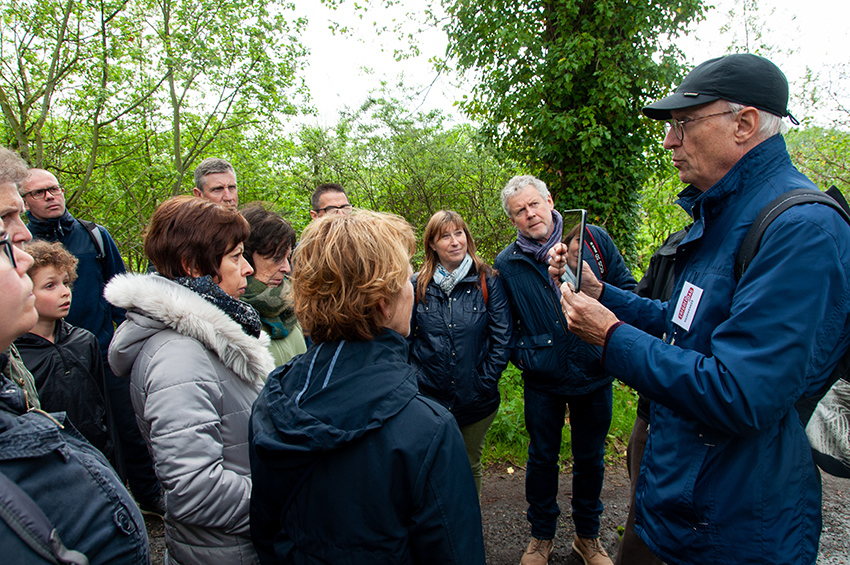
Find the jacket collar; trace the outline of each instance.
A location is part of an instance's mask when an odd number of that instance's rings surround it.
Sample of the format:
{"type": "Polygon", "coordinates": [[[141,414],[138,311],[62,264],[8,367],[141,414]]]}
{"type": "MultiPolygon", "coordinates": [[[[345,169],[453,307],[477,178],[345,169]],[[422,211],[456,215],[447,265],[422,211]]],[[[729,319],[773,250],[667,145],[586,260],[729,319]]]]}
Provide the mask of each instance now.
{"type": "Polygon", "coordinates": [[[724,207],[735,200],[744,196],[745,188],[753,174],[764,175],[782,161],[789,159],[784,139],[781,134],[776,134],[758,145],[748,152],[716,183],[703,193],[691,184],[679,193],[677,203],[690,215],[696,220],[700,218],[704,209],[708,207],[724,207]]]}
{"type": "Polygon", "coordinates": [[[26,213],[28,220],[28,227],[34,237],[38,239],[43,239],[53,241],[60,239],[73,228],[75,219],[67,209],[61,217],[55,219],[43,220],[35,218],[29,210],[26,213]]]}
{"type": "Polygon", "coordinates": [[[262,383],[275,366],[268,348],[270,340],[264,332],[257,338],[247,335],[240,326],[225,313],[196,293],[157,274],[127,274],[116,275],[105,288],[104,297],[112,304],[152,319],[183,335],[197,340],[216,354],[224,365],[245,381],[251,383],[262,383]]]}

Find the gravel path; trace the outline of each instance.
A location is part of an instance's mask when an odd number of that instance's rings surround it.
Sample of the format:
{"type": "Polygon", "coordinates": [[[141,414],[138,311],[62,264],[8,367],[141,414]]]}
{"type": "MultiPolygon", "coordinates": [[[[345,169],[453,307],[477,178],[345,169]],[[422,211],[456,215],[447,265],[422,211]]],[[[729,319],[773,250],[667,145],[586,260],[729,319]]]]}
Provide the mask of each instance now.
{"type": "MultiPolygon", "coordinates": [[[[524,472],[522,468],[503,465],[493,465],[485,473],[481,497],[483,530],[488,565],[517,565],[528,542],[530,531],[525,515],[524,472]]],[[[823,475],[823,528],[817,565],[850,565],[850,481],[823,475]]],[[[628,477],[624,464],[608,465],[602,497],[605,508],[601,521],[602,543],[613,559],[619,537],[617,529],[624,524],[628,508],[628,477]]],[[[582,565],[582,561],[570,548],[574,531],[569,517],[570,475],[562,474],[559,486],[559,503],[562,510],[554,551],[549,565],[582,565]]],[[[159,519],[146,516],[151,546],[152,565],[162,565],[164,552],[162,523],[159,519]]]]}

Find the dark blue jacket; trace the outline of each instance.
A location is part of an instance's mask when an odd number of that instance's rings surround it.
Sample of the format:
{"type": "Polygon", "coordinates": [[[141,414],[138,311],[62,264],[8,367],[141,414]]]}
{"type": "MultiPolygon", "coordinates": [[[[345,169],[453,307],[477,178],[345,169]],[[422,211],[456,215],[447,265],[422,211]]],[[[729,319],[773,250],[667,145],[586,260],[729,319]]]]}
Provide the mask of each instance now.
{"type": "Polygon", "coordinates": [[[808,564],[816,561],[821,523],[821,486],[804,430],[793,404],[802,396],[818,390],[850,343],[850,228],[835,211],[821,204],[796,205],[779,216],[765,233],[759,250],[739,282],[733,276],[735,257],[748,229],[763,207],[776,197],[795,188],[815,188],[792,164],[780,134],[752,148],[721,180],[703,193],[690,186],[680,194],[680,204],[694,217],[694,225],[676,250],[674,291],[669,302],[652,301],[606,286],[600,300],[627,324],[614,329],[605,351],[605,368],[652,400],[649,434],[636,493],[635,530],[657,556],[667,562],[687,564],[726,564],[739,563],[808,564]],[[702,290],[688,331],[671,321],[682,309],[682,291],[688,284],[702,290]]]}
{"type": "Polygon", "coordinates": [[[97,337],[102,353],[105,357],[115,327],[124,321],[124,310],[110,305],[103,297],[103,287],[114,275],[126,272],[125,266],[115,243],[105,228],[98,226],[103,239],[105,258],[102,262],[96,258],[97,250],[91,236],[82,224],[67,211],[61,218],[45,221],[34,218],[31,213],[27,212],[29,220],[28,227],[34,238],[52,242],[59,241],[79,260],[77,267],[78,277],[74,284],[71,307],[66,320],[72,325],[87,329],[97,337]]]}
{"type": "Polygon", "coordinates": [[[112,461],[113,445],[107,427],[107,411],[102,356],[97,340],[91,332],[71,325],[63,320],[58,320],[53,342],[30,332],[16,339],[15,344],[25,365],[33,375],[42,409],[48,412],[65,412],[76,429],[91,443],[112,461]]]}
{"type": "MultiPolygon", "coordinates": [[[[486,305],[480,283],[480,277],[473,268],[468,275],[458,283],[449,298],[433,281],[427,286],[424,299],[417,300],[412,318],[410,361],[416,371],[420,391],[447,407],[456,418],[460,427],[479,421],[497,409],[500,401],[498,382],[509,360],[511,331],[513,327],[510,308],[500,277],[487,277],[486,282],[488,296],[486,305]]],[[[415,288],[417,274],[412,281],[415,288]]]]}
{"type": "Polygon", "coordinates": [[[463,440],[453,416],[442,406],[418,393],[415,373],[407,363],[408,345],[403,337],[390,329],[372,341],[315,343],[306,352],[272,372],[253,409],[249,438],[253,484],[250,519],[252,539],[262,563],[399,565],[413,563],[442,563],[483,564],[485,559],[478,499],[463,440]]]}
{"type": "MultiPolygon", "coordinates": [[[[149,561],[148,539],[143,518],[137,506],[103,455],[82,438],[74,428],[66,423],[62,428],[63,413],[48,414],[37,411],[26,412],[23,390],[0,374],[0,471],[24,491],[33,500],[54,526],[66,548],[84,553],[92,564],[147,565],[149,561]]],[[[0,519],[0,561],[7,563],[34,563],[32,552],[8,526],[0,519]]],[[[0,364],[5,364],[6,358],[2,354],[0,364]]]]}
{"type": "MultiPolygon", "coordinates": [[[[504,282],[511,305],[514,322],[514,335],[515,345],[511,360],[522,372],[526,385],[538,390],[565,395],[580,395],[589,393],[610,383],[613,379],[603,368],[601,362],[601,348],[586,343],[568,331],[558,296],[550,283],[547,267],[522,251],[515,241],[497,255],[494,265],[504,282]]],[[[605,280],[610,284],[626,290],[634,289],[636,283],[617,248],[605,230],[595,226],[587,226],[597,244],[607,267],[608,272],[605,280]]],[[[600,276],[598,265],[592,258],[592,251],[586,246],[583,253],[584,260],[588,263],[596,276],[600,276]]]]}

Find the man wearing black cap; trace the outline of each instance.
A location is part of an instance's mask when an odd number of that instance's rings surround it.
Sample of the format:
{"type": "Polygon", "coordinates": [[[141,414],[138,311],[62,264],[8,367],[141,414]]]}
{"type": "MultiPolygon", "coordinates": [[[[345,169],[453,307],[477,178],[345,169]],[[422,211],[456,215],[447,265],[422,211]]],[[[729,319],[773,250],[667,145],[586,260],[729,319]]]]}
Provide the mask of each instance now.
{"type": "MultiPolygon", "coordinates": [[[[562,302],[571,330],[586,341],[603,346],[602,361],[608,371],[653,400],[647,442],[636,492],[635,531],[656,556],[671,564],[780,563],[807,564],[816,562],[821,522],[820,482],[794,402],[819,390],[850,342],[850,228],[834,209],[816,203],[789,208],[772,223],[747,271],[737,280],[733,271],[736,254],[751,224],[762,209],[777,196],[797,188],[816,187],[792,165],[780,132],[788,98],[787,79],[773,63],[758,56],[743,54],[713,59],[695,67],[673,94],[644,108],[646,116],[669,123],[663,146],[670,150],[681,180],[688,184],[677,201],[694,219],[693,227],[677,248],[675,281],[671,300],[660,304],[588,278],[577,295],[564,284],[562,302]]],[[[550,270],[558,273],[564,250],[557,249],[550,270]]]]}

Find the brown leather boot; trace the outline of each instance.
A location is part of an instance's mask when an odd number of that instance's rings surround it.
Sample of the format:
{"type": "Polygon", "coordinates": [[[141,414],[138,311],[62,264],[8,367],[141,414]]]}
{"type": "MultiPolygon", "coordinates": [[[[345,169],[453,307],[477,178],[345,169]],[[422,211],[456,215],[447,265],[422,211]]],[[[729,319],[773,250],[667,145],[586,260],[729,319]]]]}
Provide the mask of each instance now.
{"type": "Polygon", "coordinates": [[[599,538],[588,539],[575,536],[572,547],[582,559],[585,565],[614,565],[603,547],[599,538]]]}
{"type": "Polygon", "coordinates": [[[550,556],[553,550],[553,540],[542,540],[532,537],[532,538],[521,560],[520,565],[547,565],[550,556]]]}

